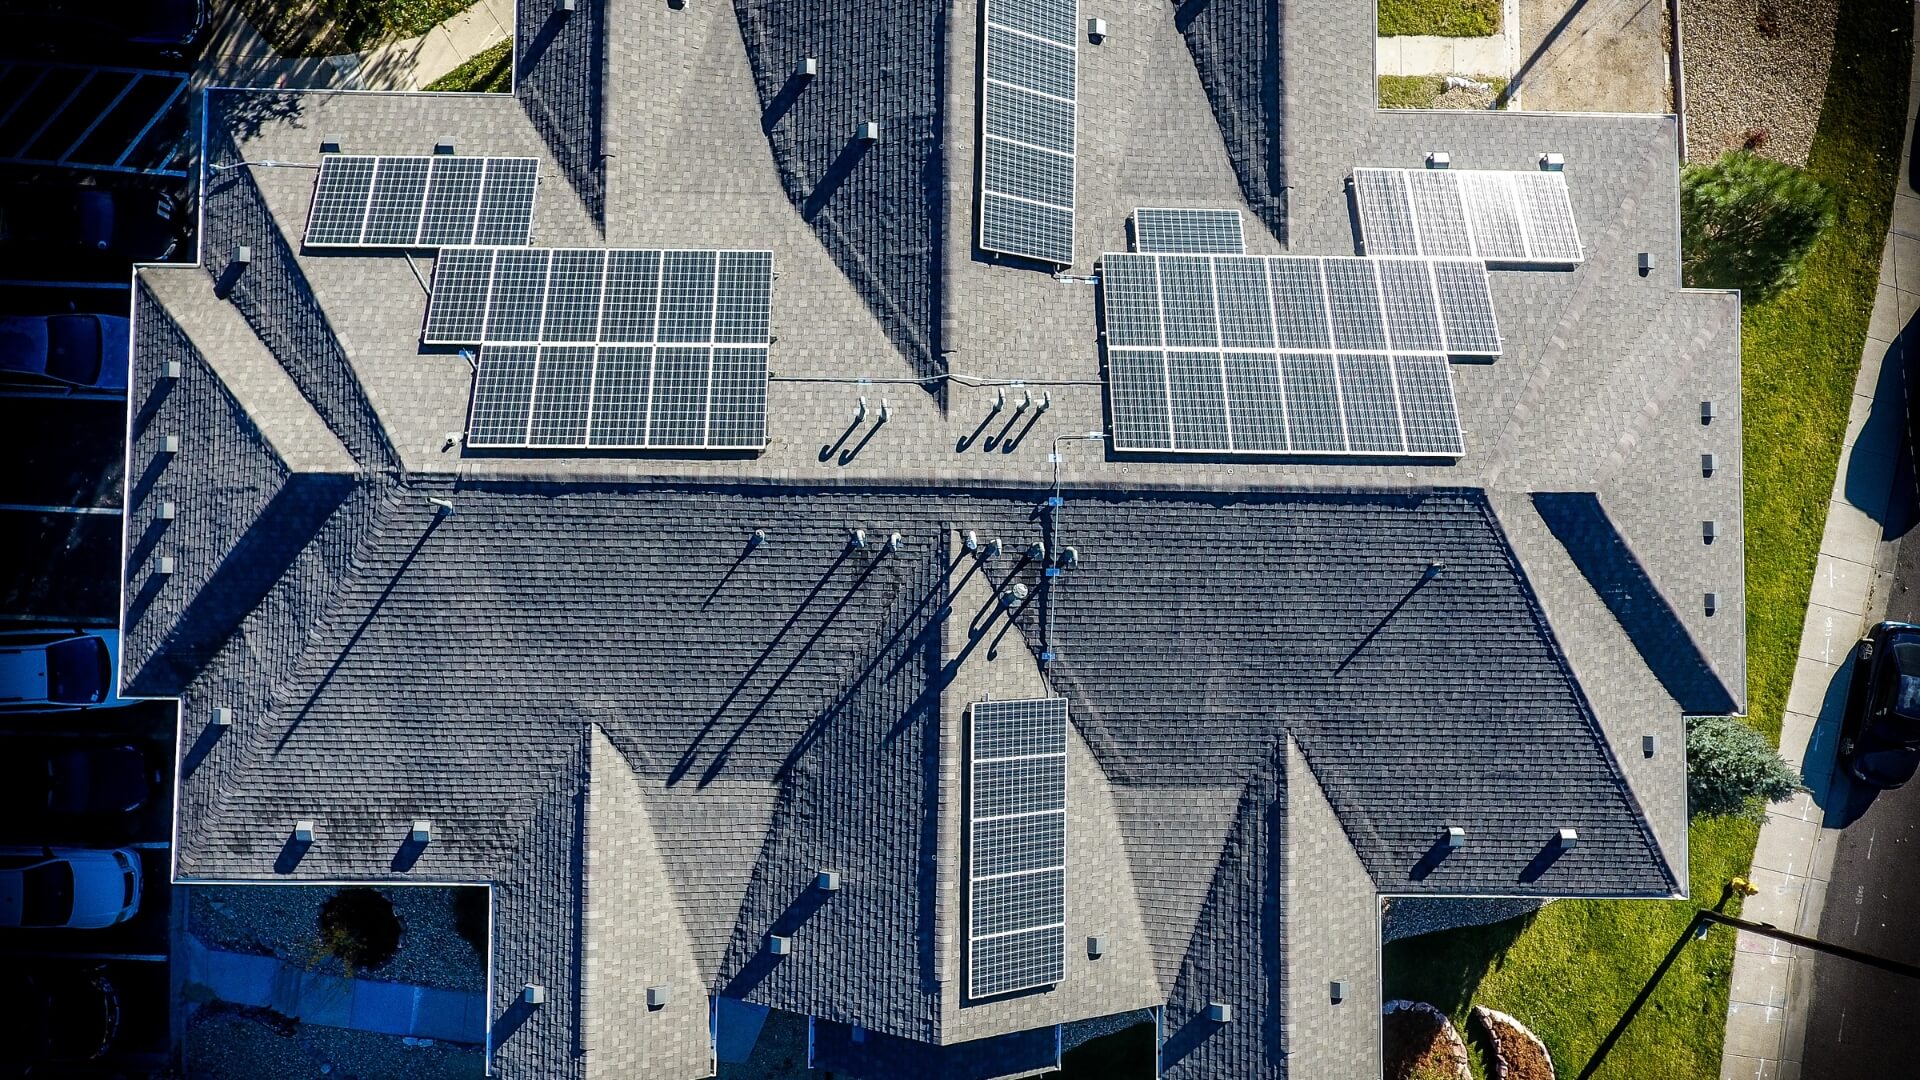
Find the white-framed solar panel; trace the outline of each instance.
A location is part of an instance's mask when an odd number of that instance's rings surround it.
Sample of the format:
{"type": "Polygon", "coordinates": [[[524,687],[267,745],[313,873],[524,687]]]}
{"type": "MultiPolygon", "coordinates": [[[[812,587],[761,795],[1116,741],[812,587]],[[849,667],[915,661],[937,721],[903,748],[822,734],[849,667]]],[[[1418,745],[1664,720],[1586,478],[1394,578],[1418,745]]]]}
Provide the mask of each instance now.
{"type": "Polygon", "coordinates": [[[985,0],[983,7],[983,59],[980,76],[981,141],[977,243],[984,250],[1065,266],[1073,263],[1075,202],[1078,20],[1077,0],[985,0]]]}
{"type": "Polygon", "coordinates": [[[970,709],[968,808],[968,894],[967,981],[969,998],[982,999],[1058,983],[1065,975],[1066,761],[1069,703],[1063,698],[974,702],[970,709]]]}
{"type": "Polygon", "coordinates": [[[469,247],[443,249],[437,258],[423,339],[428,344],[480,346],[467,437],[469,448],[608,449],[762,449],[766,441],[766,392],[773,270],[771,251],[469,247]]]}
{"type": "Polygon", "coordinates": [[[524,245],[530,241],[531,221],[538,183],[537,158],[430,156],[385,156],[322,154],[305,233],[306,248],[430,248],[457,245],[524,245]]]}
{"type": "Polygon", "coordinates": [[[1585,261],[1564,172],[1552,171],[1357,168],[1353,170],[1354,199],[1358,209],[1363,250],[1369,255],[1467,256],[1499,264],[1566,266],[1585,261]]]}
{"type": "Polygon", "coordinates": [[[1135,208],[1132,218],[1134,252],[1143,253],[1198,253],[1241,254],[1245,253],[1245,239],[1240,211],[1233,209],[1180,208],[1142,208],[1135,208]]]}
{"type": "Polygon", "coordinates": [[[1490,355],[1499,351],[1484,263],[1470,259],[1130,254],[1104,255],[1100,274],[1111,441],[1117,451],[1350,457],[1458,457],[1464,450],[1447,358],[1449,351],[1490,355]]]}

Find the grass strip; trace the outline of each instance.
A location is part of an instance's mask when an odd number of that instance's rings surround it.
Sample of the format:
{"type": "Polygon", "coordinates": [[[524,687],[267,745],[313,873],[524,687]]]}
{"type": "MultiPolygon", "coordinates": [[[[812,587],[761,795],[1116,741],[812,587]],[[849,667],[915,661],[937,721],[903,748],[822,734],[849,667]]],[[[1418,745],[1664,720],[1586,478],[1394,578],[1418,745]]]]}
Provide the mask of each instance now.
{"type": "Polygon", "coordinates": [[[1502,5],[1500,0],[1380,0],[1378,7],[1378,33],[1382,36],[1407,36],[1420,35],[1462,37],[1481,37],[1500,33],[1502,25],[1502,5]]]}

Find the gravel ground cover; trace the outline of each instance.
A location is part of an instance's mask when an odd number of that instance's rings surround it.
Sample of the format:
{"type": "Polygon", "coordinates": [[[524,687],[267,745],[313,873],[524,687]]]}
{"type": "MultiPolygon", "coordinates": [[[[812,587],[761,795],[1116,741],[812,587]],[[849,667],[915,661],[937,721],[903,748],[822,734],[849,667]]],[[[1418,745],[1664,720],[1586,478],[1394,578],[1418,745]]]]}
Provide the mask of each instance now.
{"type": "Polygon", "coordinates": [[[346,972],[344,963],[323,950],[317,923],[322,904],[337,890],[332,886],[252,885],[224,886],[188,886],[190,932],[211,948],[273,956],[312,969],[377,978],[381,980],[462,991],[485,990],[485,957],[457,933],[455,917],[455,888],[423,886],[393,887],[377,890],[391,901],[403,928],[399,948],[392,960],[373,971],[346,972]]]}
{"type": "Polygon", "coordinates": [[[1834,45],[1839,0],[1682,0],[1682,24],[1688,161],[1705,162],[1749,143],[1766,156],[1798,166],[1806,166],[1826,90],[1834,45]]]}
{"type": "Polygon", "coordinates": [[[1461,87],[1447,88],[1445,77],[1436,75],[1414,76],[1383,75],[1378,77],[1380,105],[1385,108],[1491,109],[1508,85],[1508,79],[1496,75],[1476,74],[1465,77],[1488,85],[1485,91],[1461,87]]]}
{"type": "Polygon", "coordinates": [[[482,1048],[420,1041],[294,1022],[263,1009],[242,1009],[217,1002],[201,1006],[188,1021],[185,1051],[190,1075],[200,1080],[284,1080],[324,1076],[331,1080],[470,1080],[484,1075],[484,1054],[482,1048]]]}
{"type": "Polygon", "coordinates": [[[768,1016],[748,1061],[741,1063],[718,1062],[717,1080],[786,1080],[820,1075],[807,1068],[807,1017],[795,1013],[773,1010],[768,1016]]]}

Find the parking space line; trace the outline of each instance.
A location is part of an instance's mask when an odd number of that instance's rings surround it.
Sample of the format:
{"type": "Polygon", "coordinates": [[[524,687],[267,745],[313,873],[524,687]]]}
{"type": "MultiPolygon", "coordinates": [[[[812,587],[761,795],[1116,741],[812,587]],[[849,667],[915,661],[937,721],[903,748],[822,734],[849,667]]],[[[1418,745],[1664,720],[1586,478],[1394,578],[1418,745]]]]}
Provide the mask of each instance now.
{"type": "Polygon", "coordinates": [[[125,961],[149,963],[167,963],[170,958],[167,954],[138,953],[85,952],[32,951],[19,951],[0,954],[13,958],[86,960],[99,961],[125,961]]]}
{"type": "Polygon", "coordinates": [[[33,513],[60,513],[82,515],[111,516],[122,516],[123,510],[119,507],[87,507],[0,503],[0,511],[11,511],[33,513]]]}
{"type": "Polygon", "coordinates": [[[10,388],[5,390],[0,390],[0,397],[23,399],[48,399],[94,401],[125,401],[125,392],[90,392],[77,390],[24,388],[10,388]]]}

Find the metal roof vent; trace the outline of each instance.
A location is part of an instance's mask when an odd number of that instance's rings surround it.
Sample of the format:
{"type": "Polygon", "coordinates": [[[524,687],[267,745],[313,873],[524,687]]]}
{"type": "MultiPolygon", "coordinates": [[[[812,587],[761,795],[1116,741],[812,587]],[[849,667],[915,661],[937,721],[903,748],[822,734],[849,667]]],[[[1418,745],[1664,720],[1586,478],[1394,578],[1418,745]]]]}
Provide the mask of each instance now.
{"type": "Polygon", "coordinates": [[[176,360],[171,360],[166,363],[164,371],[164,377],[168,380],[177,380],[182,377],[183,371],[183,366],[181,362],[176,360]]]}
{"type": "Polygon", "coordinates": [[[777,956],[790,955],[793,951],[793,943],[791,937],[779,935],[768,935],[767,940],[767,948],[770,953],[777,956]]]}
{"type": "Polygon", "coordinates": [[[1450,850],[1462,847],[1466,841],[1466,832],[1463,827],[1451,826],[1447,830],[1447,846],[1450,850]]]}
{"type": "Polygon", "coordinates": [[[1330,984],[1330,998],[1332,1004],[1341,1004],[1345,999],[1348,993],[1348,983],[1344,980],[1332,980],[1330,984]]]}
{"type": "Polygon", "coordinates": [[[1427,169],[1450,169],[1450,153],[1443,151],[1431,151],[1426,155],[1425,162],[1427,169]]]}
{"type": "Polygon", "coordinates": [[[576,0],[554,0],[554,13],[558,15],[566,15],[570,14],[576,10],[576,0]]]}
{"type": "Polygon", "coordinates": [[[768,532],[763,528],[755,528],[751,533],[748,540],[748,548],[756,548],[764,544],[768,538],[768,532]]]}
{"type": "Polygon", "coordinates": [[[886,546],[887,552],[899,552],[904,546],[902,535],[896,532],[890,534],[886,546]]]}
{"type": "Polygon", "coordinates": [[[1711,519],[1702,521],[1701,527],[1703,543],[1711,545],[1717,537],[1717,522],[1711,519]]]}
{"type": "Polygon", "coordinates": [[[850,531],[848,546],[849,550],[861,550],[867,547],[866,535],[864,529],[857,528],[850,531]]]}
{"type": "Polygon", "coordinates": [[[1642,741],[1643,755],[1648,758],[1654,757],[1657,751],[1658,745],[1658,737],[1654,734],[1643,734],[1642,741]]]}
{"type": "Polygon", "coordinates": [[[1108,34],[1108,27],[1106,21],[1100,18],[1089,18],[1087,22],[1087,35],[1091,43],[1100,44],[1108,34]]]}
{"type": "Polygon", "coordinates": [[[1645,276],[1657,267],[1657,256],[1651,252],[1643,251],[1638,254],[1637,261],[1638,269],[1641,275],[1645,276]]]}
{"type": "Polygon", "coordinates": [[[455,140],[450,136],[443,136],[436,140],[433,153],[437,155],[454,155],[456,151],[455,140]]]}
{"type": "Polygon", "coordinates": [[[816,887],[820,890],[826,892],[835,892],[841,889],[841,877],[839,871],[829,870],[820,870],[816,877],[816,887]]]}
{"type": "Polygon", "coordinates": [[[1025,555],[1027,559],[1038,562],[1046,560],[1047,549],[1043,540],[1035,540],[1026,550],[1025,555]]]}
{"type": "Polygon", "coordinates": [[[175,559],[170,556],[160,556],[155,559],[153,571],[156,575],[165,576],[173,574],[175,570],[175,559]]]}
{"type": "Polygon", "coordinates": [[[320,153],[341,153],[342,142],[339,135],[322,135],[320,143],[320,153]]]}
{"type": "Polygon", "coordinates": [[[546,990],[543,985],[529,983],[524,986],[521,999],[526,1003],[532,1005],[539,1005],[546,1002],[546,990]]]}
{"type": "Polygon", "coordinates": [[[163,501],[155,511],[154,520],[158,522],[167,522],[175,519],[177,511],[175,503],[168,501],[163,501]]]}
{"type": "Polygon", "coordinates": [[[816,77],[818,73],[818,59],[814,57],[804,57],[797,63],[793,74],[795,78],[809,79],[816,77]]]}
{"type": "Polygon", "coordinates": [[[976,530],[966,530],[962,536],[964,550],[970,553],[977,552],[980,545],[976,530]]]}
{"type": "Polygon", "coordinates": [[[1216,1002],[1210,1002],[1207,1007],[1206,1016],[1212,1022],[1223,1024],[1233,1022],[1233,1007],[1230,1003],[1216,1002]]]}
{"type": "Polygon", "coordinates": [[[1562,828],[1558,831],[1557,846],[1559,850],[1564,851],[1571,850],[1577,846],[1578,840],[1577,830],[1573,828],[1562,828]]]}
{"type": "Polygon", "coordinates": [[[880,137],[880,123],[876,120],[866,120],[861,123],[858,129],[858,137],[861,142],[877,142],[880,137]]]}
{"type": "Polygon", "coordinates": [[[162,437],[159,452],[166,454],[173,454],[178,452],[180,448],[180,436],[170,434],[162,437]]]}
{"type": "Polygon", "coordinates": [[[1701,421],[1703,425],[1709,424],[1716,418],[1716,412],[1715,403],[1711,400],[1702,400],[1700,406],[1700,411],[1701,421]]]}
{"type": "Polygon", "coordinates": [[[646,1002],[649,1009],[662,1009],[670,1002],[672,995],[670,984],[660,984],[646,987],[646,1002]]]}
{"type": "Polygon", "coordinates": [[[1003,591],[1001,595],[1001,602],[1004,607],[1011,608],[1017,607],[1027,600],[1029,593],[1028,587],[1021,583],[1015,583],[1003,591]]]}
{"type": "Polygon", "coordinates": [[[1079,557],[1076,548],[1069,546],[1062,549],[1059,559],[1059,564],[1062,568],[1071,569],[1077,566],[1079,557]]]}
{"type": "Polygon", "coordinates": [[[1090,959],[1100,959],[1105,953],[1105,937],[1101,935],[1094,935],[1087,938],[1087,954],[1090,959]]]}
{"type": "Polygon", "coordinates": [[[430,819],[416,819],[411,823],[410,840],[415,845],[425,845],[430,842],[432,829],[430,819]]]}
{"type": "Polygon", "coordinates": [[[239,245],[234,248],[231,256],[230,265],[237,267],[243,267],[249,265],[251,261],[251,245],[239,245]]]}
{"type": "Polygon", "coordinates": [[[1717,455],[1709,452],[1701,454],[1701,467],[1703,477],[1711,477],[1718,469],[1717,455]]]}
{"type": "Polygon", "coordinates": [[[1719,598],[1717,592],[1709,592],[1704,593],[1704,606],[1705,614],[1710,617],[1717,613],[1719,606],[1719,598]]]}
{"type": "Polygon", "coordinates": [[[436,515],[451,516],[455,511],[455,504],[449,499],[430,496],[427,501],[434,507],[436,515]]]}
{"type": "Polygon", "coordinates": [[[1539,161],[1540,168],[1544,171],[1562,171],[1564,167],[1564,157],[1561,153],[1553,152],[1548,152],[1541,155],[1539,161]]]}
{"type": "Polygon", "coordinates": [[[986,545],[983,554],[983,558],[989,561],[997,557],[1001,554],[1003,548],[1002,541],[997,537],[989,540],[986,545]]]}
{"type": "Polygon", "coordinates": [[[314,842],[315,836],[315,822],[311,819],[300,819],[295,822],[292,837],[294,842],[300,844],[310,844],[314,842]]]}
{"type": "Polygon", "coordinates": [[[231,727],[233,713],[230,707],[216,707],[211,710],[210,722],[214,727],[231,727]]]}

